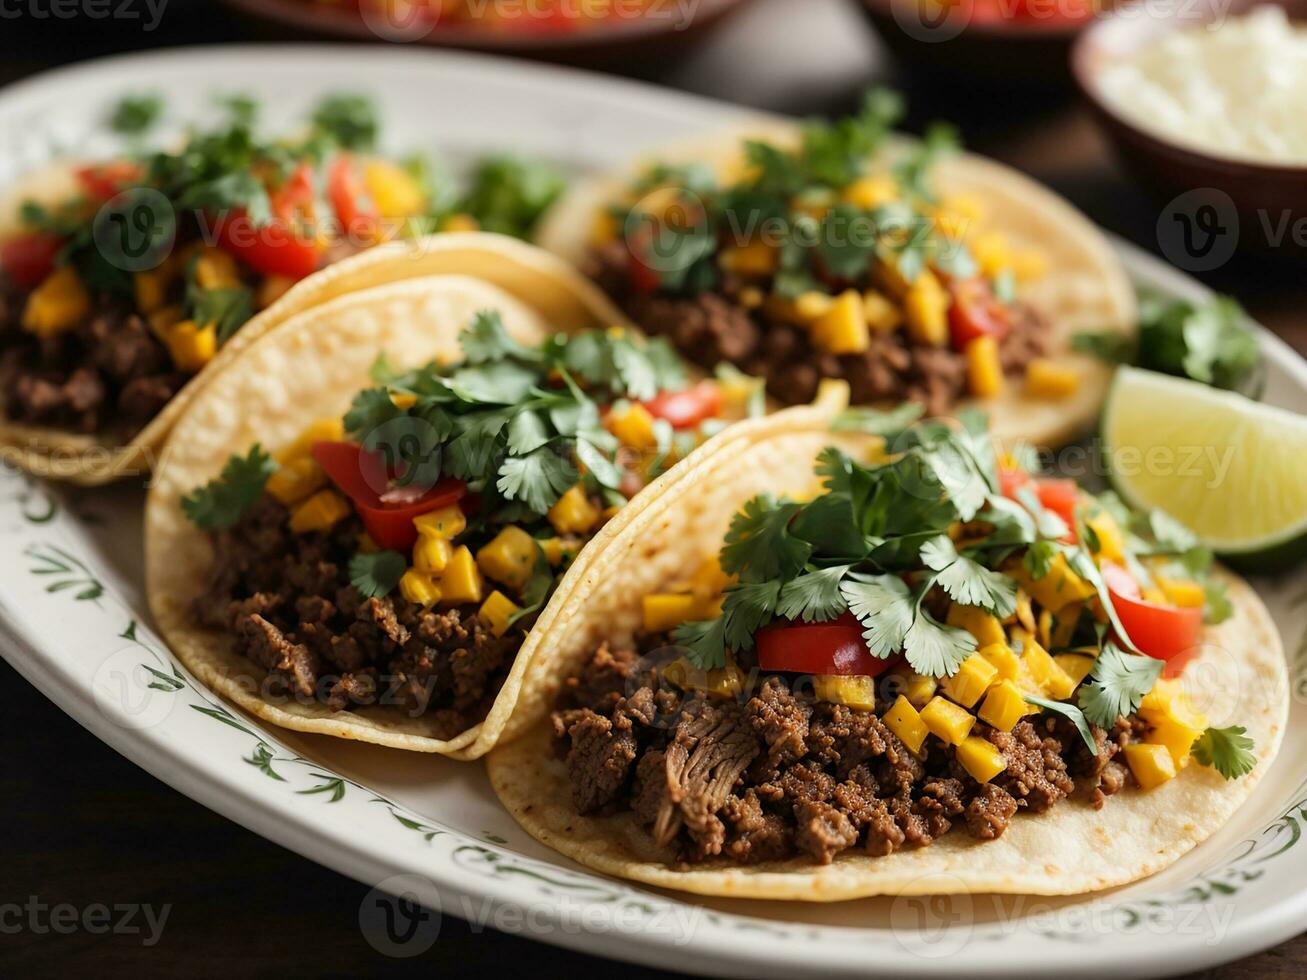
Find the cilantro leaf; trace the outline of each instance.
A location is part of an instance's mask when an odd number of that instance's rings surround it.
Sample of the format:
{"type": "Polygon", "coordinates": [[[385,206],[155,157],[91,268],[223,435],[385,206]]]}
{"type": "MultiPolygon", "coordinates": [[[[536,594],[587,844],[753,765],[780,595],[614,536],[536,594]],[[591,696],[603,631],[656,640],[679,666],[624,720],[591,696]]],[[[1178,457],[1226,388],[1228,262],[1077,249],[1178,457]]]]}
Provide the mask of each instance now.
{"type": "Polygon", "coordinates": [[[724,633],[725,627],[724,617],[718,617],[712,620],[683,623],[676,627],[673,633],[675,641],[686,648],[686,658],[698,668],[708,670],[724,667],[726,662],[724,633]]]}
{"type": "Polygon", "coordinates": [[[936,582],[955,601],[963,605],[980,607],[1001,619],[1012,615],[1016,608],[1016,581],[1001,573],[987,569],[972,559],[959,555],[951,539],[946,535],[939,535],[921,546],[921,559],[928,567],[937,571],[936,582]]]}
{"type": "Polygon", "coordinates": [[[507,444],[512,453],[522,455],[529,453],[547,444],[550,439],[545,423],[538,413],[531,411],[521,411],[514,415],[509,422],[507,430],[507,444]]]}
{"type": "Polygon", "coordinates": [[[777,502],[768,495],[760,495],[749,500],[731,522],[720,557],[722,569],[729,574],[737,574],[745,581],[762,581],[775,578],[790,579],[797,575],[811,555],[812,545],[792,535],[788,525],[801,506],[792,502],[777,502]]]}
{"type": "Polygon", "coordinates": [[[885,659],[902,649],[904,638],[913,624],[915,613],[915,605],[908,586],[896,575],[870,575],[862,573],[850,573],[840,585],[841,595],[851,611],[864,627],[863,636],[873,657],[885,659]]]}
{"type": "Polygon", "coordinates": [[[1254,769],[1257,761],[1253,750],[1255,745],[1254,740],[1247,736],[1245,727],[1233,726],[1221,729],[1210,727],[1192,744],[1191,755],[1202,765],[1213,767],[1228,781],[1245,776],[1254,769]]]}
{"type": "Polygon", "coordinates": [[[619,489],[623,479],[622,471],[599,446],[585,437],[578,436],[575,446],[577,459],[601,486],[613,490],[619,489]]]}
{"type": "Polygon", "coordinates": [[[840,590],[844,575],[851,569],[852,565],[840,565],[807,572],[785,583],[781,590],[776,610],[777,614],[785,619],[822,622],[834,619],[849,607],[840,590]]]}
{"type": "Polygon", "coordinates": [[[535,513],[544,514],[580,477],[570,462],[548,447],[542,447],[522,456],[509,456],[500,466],[497,488],[508,500],[520,500],[535,513]]]}
{"type": "Polygon", "coordinates": [[[865,408],[852,408],[844,410],[831,423],[831,429],[837,431],[854,431],[892,439],[919,419],[925,410],[923,405],[912,402],[906,402],[890,410],[880,410],[865,408]]]}
{"type": "Polygon", "coordinates": [[[218,477],[201,487],[196,488],[182,498],[181,505],[184,514],[197,526],[207,530],[220,530],[232,528],[250,507],[261,498],[267,479],[277,470],[277,465],[257,442],[244,457],[234,455],[230,457],[218,477]]]}
{"type": "Polygon", "coordinates": [[[223,344],[253,316],[253,298],[251,289],[244,286],[204,289],[188,290],[187,299],[191,312],[191,318],[199,325],[215,324],[218,344],[223,344]]]}
{"type": "Polygon", "coordinates": [[[370,150],[376,145],[379,123],[376,107],[371,100],[361,94],[335,94],[324,98],[313,113],[312,122],[318,131],[327,135],[339,146],[348,150],[370,150]]]}
{"type": "Polygon", "coordinates": [[[354,398],[343,420],[345,433],[364,443],[372,434],[405,413],[395,405],[387,388],[372,388],[360,391],[354,398]]]}
{"type": "Polygon", "coordinates": [[[727,647],[733,650],[745,650],[753,648],[753,634],[772,619],[776,612],[781,588],[780,582],[774,580],[762,582],[741,582],[727,590],[723,604],[724,638],[727,647]]]}
{"type": "Polygon", "coordinates": [[[1091,672],[1090,682],[1082,686],[1078,700],[1079,706],[1089,720],[1103,729],[1110,729],[1118,718],[1128,715],[1138,709],[1144,695],[1152,688],[1165,665],[1164,661],[1139,654],[1128,654],[1112,643],[1107,643],[1098,657],[1091,672]]]}
{"type": "Polygon", "coordinates": [[[388,595],[396,588],[407,567],[407,560],[403,554],[392,550],[384,550],[373,553],[358,553],[350,560],[349,569],[351,583],[363,596],[380,598],[388,595]]]}
{"type": "Polygon", "coordinates": [[[109,118],[109,127],[113,132],[127,136],[140,136],[153,127],[161,116],[163,109],[162,99],[155,93],[123,97],[115,106],[109,118]]]}
{"type": "Polygon", "coordinates": [[[525,347],[513,338],[504,326],[500,312],[493,310],[483,310],[476,313],[471,324],[460,333],[459,340],[467,364],[480,364],[510,357],[526,360],[537,360],[541,357],[538,351],[525,347]]]}
{"type": "Polygon", "coordinates": [[[1023,565],[1033,579],[1041,579],[1049,574],[1051,564],[1058,551],[1056,545],[1051,541],[1044,540],[1035,542],[1028,548],[1022,559],[1023,565]]]}
{"type": "Polygon", "coordinates": [[[446,466],[451,475],[469,481],[478,480],[489,470],[492,459],[501,451],[500,435],[512,416],[512,410],[495,408],[486,410],[474,411],[457,417],[455,423],[456,436],[445,445],[446,466]]]}
{"type": "Polygon", "coordinates": [[[930,676],[952,676],[964,661],[976,648],[976,639],[968,631],[939,623],[921,606],[919,597],[915,617],[903,640],[903,648],[909,664],[919,673],[930,676]]]}
{"type": "Polygon", "coordinates": [[[482,230],[522,238],[529,238],[544,211],[555,201],[565,188],[565,181],[558,170],[545,162],[504,155],[495,155],[480,161],[471,174],[469,187],[455,210],[471,215],[482,230]]]}
{"type": "Polygon", "coordinates": [[[1029,694],[1023,693],[1022,697],[1027,702],[1060,714],[1067,718],[1073,723],[1092,756],[1096,757],[1099,753],[1098,747],[1085,714],[1081,709],[1068,703],[1051,700],[1029,694]]]}
{"type": "Polygon", "coordinates": [[[1206,598],[1204,612],[1204,619],[1206,623],[1214,625],[1224,622],[1230,618],[1234,612],[1233,605],[1227,594],[1228,590],[1225,582],[1209,581],[1205,585],[1206,598]]]}

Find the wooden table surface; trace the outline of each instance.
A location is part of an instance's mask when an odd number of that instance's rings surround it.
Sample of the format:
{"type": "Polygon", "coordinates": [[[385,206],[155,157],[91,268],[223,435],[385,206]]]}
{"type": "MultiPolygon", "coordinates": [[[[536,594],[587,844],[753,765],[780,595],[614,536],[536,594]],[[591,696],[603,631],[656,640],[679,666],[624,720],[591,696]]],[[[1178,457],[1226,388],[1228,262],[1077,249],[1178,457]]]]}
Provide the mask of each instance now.
{"type": "MultiPolygon", "coordinates": [[[[414,960],[383,959],[364,942],[357,921],[366,888],[274,845],[189,800],[136,768],[89,735],[0,661],[5,759],[0,774],[0,904],[30,900],[75,905],[139,903],[172,907],[160,940],[147,948],[141,935],[59,934],[28,929],[11,935],[0,920],[0,976],[93,975],[104,978],[155,975],[286,977],[467,974],[529,967],[532,976],[572,976],[612,969],[599,961],[444,917],[439,940],[427,954],[414,960]]],[[[666,82],[797,113],[847,109],[865,82],[896,78],[871,35],[835,0],[758,0],[759,6],[688,59],[657,74],[666,82]],[[780,43],[806,27],[827,32],[799,44],[780,43]],[[756,78],[740,76],[741,66],[755,66],[756,78]]],[[[1034,109],[1022,99],[911,83],[915,126],[934,113],[961,122],[968,144],[1032,173],[1072,199],[1096,221],[1154,251],[1158,204],[1133,188],[1117,169],[1074,99],[1034,109]]],[[[112,51],[178,44],[248,40],[255,29],[201,0],[175,0],[156,31],[123,30],[102,22],[34,23],[7,19],[0,34],[0,83],[61,63],[112,51]]],[[[1292,259],[1238,259],[1205,279],[1209,285],[1236,295],[1255,316],[1307,354],[1307,280],[1292,259]]],[[[1299,978],[1307,971],[1307,936],[1207,974],[1233,978],[1299,978]]],[[[671,975],[622,967],[622,974],[638,978],[671,975]]]]}

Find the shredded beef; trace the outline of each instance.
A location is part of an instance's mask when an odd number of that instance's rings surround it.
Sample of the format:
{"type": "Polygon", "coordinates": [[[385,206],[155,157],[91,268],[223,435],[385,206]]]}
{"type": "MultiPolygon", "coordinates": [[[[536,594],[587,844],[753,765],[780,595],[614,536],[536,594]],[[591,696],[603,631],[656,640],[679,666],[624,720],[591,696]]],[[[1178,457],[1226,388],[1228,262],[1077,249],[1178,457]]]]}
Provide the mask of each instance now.
{"type": "Polygon", "coordinates": [[[571,781],[573,802],[579,813],[586,814],[595,812],[614,800],[628,779],[637,754],[637,743],[629,722],[619,716],[617,724],[587,709],[581,709],[581,714],[567,730],[572,743],[567,759],[568,770],[574,775],[571,781]]]}
{"type": "Polygon", "coordinates": [[[347,518],[327,533],[293,534],[289,529],[287,508],[266,495],[232,529],[213,536],[215,555],[207,588],[193,603],[193,614],[201,624],[231,634],[236,650],[269,672],[269,695],[319,701],[334,710],[382,705],[427,719],[438,737],[451,737],[481,720],[503,681],[520,641],[516,636],[497,637],[477,618],[474,607],[430,611],[397,596],[365,597],[350,583],[348,566],[362,528],[356,517],[347,518]]]}

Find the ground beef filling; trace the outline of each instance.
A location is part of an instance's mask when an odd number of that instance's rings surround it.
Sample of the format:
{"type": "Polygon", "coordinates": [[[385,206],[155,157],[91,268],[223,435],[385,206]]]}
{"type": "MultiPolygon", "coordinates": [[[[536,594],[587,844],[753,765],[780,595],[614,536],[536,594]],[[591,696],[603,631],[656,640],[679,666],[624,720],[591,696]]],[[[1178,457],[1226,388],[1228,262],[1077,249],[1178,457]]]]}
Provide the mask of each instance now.
{"type": "Polygon", "coordinates": [[[214,535],[215,558],[207,588],[194,604],[193,613],[202,624],[230,632],[238,651],[268,672],[264,696],[321,702],[334,710],[379,705],[432,724],[437,737],[449,738],[481,721],[502,684],[521,640],[520,633],[498,638],[478,621],[475,606],[436,611],[424,608],[395,595],[384,598],[365,598],[350,582],[348,565],[363,529],[355,517],[342,521],[328,533],[293,534],[288,527],[288,510],[267,495],[233,529],[214,535]]]}
{"type": "MultiPolygon", "coordinates": [[[[786,405],[811,402],[823,377],[847,380],[854,404],[909,400],[921,403],[930,415],[944,414],[967,395],[967,368],[964,356],[952,349],[913,345],[903,330],[872,335],[869,350],[857,355],[831,355],[813,348],[805,332],[789,324],[767,319],[761,311],[749,311],[736,300],[744,284],[727,275],[716,292],[680,297],[636,292],[630,288],[630,254],[624,243],[614,242],[593,251],[585,269],[644,331],[668,338],[683,356],[708,370],[728,361],[752,376],[766,378],[768,393],[786,405]]],[[[1020,374],[1031,360],[1045,352],[1046,327],[1032,309],[1017,305],[1011,330],[1000,345],[1000,359],[1005,373],[1020,374]]]]}
{"type": "Polygon", "coordinates": [[[972,732],[992,742],[1007,757],[1007,770],[988,784],[977,783],[938,740],[929,739],[922,755],[912,754],[873,712],[812,700],[796,693],[782,676],[766,677],[749,697],[720,701],[666,686],[637,649],[612,649],[605,644],[595,653],[589,666],[566,684],[553,720],[558,749],[566,761],[573,803],[582,815],[632,811],[660,846],[673,848],[684,866],[713,857],[744,863],[800,857],[826,864],[843,851],[860,850],[877,857],[928,845],[954,828],[984,842],[1001,836],[1019,810],[1040,814],[1077,791],[1097,806],[1127,783],[1127,770],[1113,758],[1138,730],[1138,722],[1123,720],[1111,733],[1094,728],[1100,755],[1091,755],[1074,729],[1058,717],[1030,717],[1005,733],[978,722],[972,732]]]}
{"type": "Polygon", "coordinates": [[[142,317],[131,313],[107,296],[96,297],[91,314],[78,326],[48,338],[40,338],[23,328],[21,321],[27,294],[8,283],[0,286],[0,397],[5,417],[17,423],[53,427],[81,433],[112,432],[127,438],[148,423],[187,381],[187,375],[174,369],[167,350],[142,317]]]}

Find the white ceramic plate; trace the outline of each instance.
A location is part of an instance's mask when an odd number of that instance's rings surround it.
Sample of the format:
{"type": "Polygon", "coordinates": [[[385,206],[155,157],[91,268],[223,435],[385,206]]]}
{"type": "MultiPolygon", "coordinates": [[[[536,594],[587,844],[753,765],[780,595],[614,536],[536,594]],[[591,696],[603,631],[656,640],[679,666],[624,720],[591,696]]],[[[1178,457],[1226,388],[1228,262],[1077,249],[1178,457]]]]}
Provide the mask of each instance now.
{"type": "MultiPolygon", "coordinates": [[[[586,872],[532,842],[497,805],[481,767],[268,729],[225,705],[180,670],[148,627],[142,591],[139,488],[66,493],[0,468],[0,625],[5,656],[23,675],[97,736],[170,785],[270,839],[359,880],[414,894],[445,913],[605,956],[707,974],[762,976],[824,975],[1036,975],[1151,975],[1199,969],[1267,947],[1301,930],[1307,919],[1307,845],[1298,846],[1307,820],[1307,673],[1307,575],[1255,583],[1276,615],[1292,662],[1295,700],[1285,745],[1273,770],[1226,828],[1164,873],[1128,888],[1080,900],[974,897],[868,900],[824,906],[688,899],[631,886],[586,872]]],[[[608,166],[641,148],[730,123],[740,110],[616,80],[475,57],[394,49],[267,48],[198,49],[103,61],[48,75],[0,92],[0,183],[67,150],[87,155],[112,149],[96,122],[122,93],[156,90],[168,93],[171,125],[205,117],[214,92],[240,90],[260,98],[273,125],[297,120],[320,95],[343,87],[371,92],[383,108],[394,149],[438,149],[454,162],[491,150],[512,149],[551,157],[579,172],[608,166]]],[[[1268,334],[1269,401],[1307,412],[1307,364],[1268,334]]],[[[1139,281],[1176,294],[1201,295],[1201,288],[1135,249],[1121,245],[1122,256],[1139,281]]]]}

